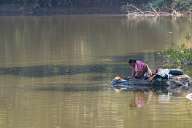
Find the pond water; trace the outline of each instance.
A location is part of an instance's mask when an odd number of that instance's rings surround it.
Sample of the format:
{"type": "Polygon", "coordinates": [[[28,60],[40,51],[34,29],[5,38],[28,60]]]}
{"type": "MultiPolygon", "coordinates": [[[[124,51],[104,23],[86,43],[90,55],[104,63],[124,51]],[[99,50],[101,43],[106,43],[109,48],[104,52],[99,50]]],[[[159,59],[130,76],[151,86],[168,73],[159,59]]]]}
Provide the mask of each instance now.
{"type": "Polygon", "coordinates": [[[130,70],[127,63],[129,58],[136,58],[144,60],[153,69],[166,63],[162,57],[157,53],[159,51],[176,46],[191,39],[192,27],[192,18],[182,18],[160,17],[153,18],[135,17],[130,18],[123,16],[90,16],[85,16],[7,16],[0,17],[0,110],[0,127],[3,128],[129,128],[190,128],[192,125],[192,102],[186,99],[183,94],[158,93],[151,91],[144,92],[142,91],[116,92],[111,89],[111,80],[117,74],[129,75],[130,70]]]}

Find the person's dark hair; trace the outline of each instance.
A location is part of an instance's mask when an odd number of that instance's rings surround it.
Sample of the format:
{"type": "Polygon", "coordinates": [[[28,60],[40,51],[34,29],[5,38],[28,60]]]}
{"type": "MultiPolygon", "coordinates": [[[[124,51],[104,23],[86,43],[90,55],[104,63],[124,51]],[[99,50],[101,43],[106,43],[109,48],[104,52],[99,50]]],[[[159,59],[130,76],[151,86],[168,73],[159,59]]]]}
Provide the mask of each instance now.
{"type": "Polygon", "coordinates": [[[134,59],[129,59],[128,63],[131,64],[132,63],[136,63],[136,60],[134,59]]]}

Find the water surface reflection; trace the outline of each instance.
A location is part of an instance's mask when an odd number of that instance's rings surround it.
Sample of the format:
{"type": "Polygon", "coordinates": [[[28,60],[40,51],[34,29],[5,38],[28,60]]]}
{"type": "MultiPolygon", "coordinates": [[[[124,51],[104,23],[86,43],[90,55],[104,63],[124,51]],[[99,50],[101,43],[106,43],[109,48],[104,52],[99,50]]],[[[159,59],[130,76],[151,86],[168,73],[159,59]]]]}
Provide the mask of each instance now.
{"type": "Polygon", "coordinates": [[[110,84],[112,78],[117,74],[129,75],[129,69],[126,61],[131,57],[145,60],[153,69],[165,63],[163,58],[159,54],[153,52],[165,49],[168,47],[172,47],[186,40],[186,35],[192,32],[192,25],[191,18],[183,18],[173,19],[169,17],[149,18],[139,18],[135,19],[119,16],[64,16],[22,17],[0,17],[0,109],[0,127],[5,128],[125,128],[129,127],[134,128],[158,128],[162,127],[167,128],[189,128],[192,124],[191,120],[192,116],[192,102],[188,101],[182,94],[177,96],[166,93],[151,91],[135,91],[121,92],[117,93],[111,89],[110,84]]]}

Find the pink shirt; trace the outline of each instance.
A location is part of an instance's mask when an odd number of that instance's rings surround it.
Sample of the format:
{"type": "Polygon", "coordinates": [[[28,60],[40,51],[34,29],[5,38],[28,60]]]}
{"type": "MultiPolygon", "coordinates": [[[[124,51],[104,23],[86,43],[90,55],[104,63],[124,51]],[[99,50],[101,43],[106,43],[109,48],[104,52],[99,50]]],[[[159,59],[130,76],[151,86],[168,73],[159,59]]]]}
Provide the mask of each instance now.
{"type": "Polygon", "coordinates": [[[142,71],[146,70],[145,69],[145,65],[146,66],[144,62],[142,61],[137,60],[135,64],[135,69],[134,67],[135,72],[142,71]]]}

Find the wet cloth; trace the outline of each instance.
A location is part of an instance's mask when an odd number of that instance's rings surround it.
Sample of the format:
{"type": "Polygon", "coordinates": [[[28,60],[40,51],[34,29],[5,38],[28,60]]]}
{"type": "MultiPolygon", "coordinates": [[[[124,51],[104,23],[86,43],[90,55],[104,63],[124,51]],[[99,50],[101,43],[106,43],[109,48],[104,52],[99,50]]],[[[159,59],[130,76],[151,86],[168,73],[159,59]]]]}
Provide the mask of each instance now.
{"type": "Polygon", "coordinates": [[[170,70],[168,69],[160,69],[162,68],[158,69],[157,73],[155,74],[158,76],[162,77],[163,78],[167,78],[167,80],[170,76],[169,77],[170,73],[169,75],[170,70]]]}
{"type": "Polygon", "coordinates": [[[162,77],[160,78],[168,79],[174,76],[176,76],[183,75],[183,71],[180,69],[165,69],[159,68],[156,74],[157,77],[162,77]]]}

